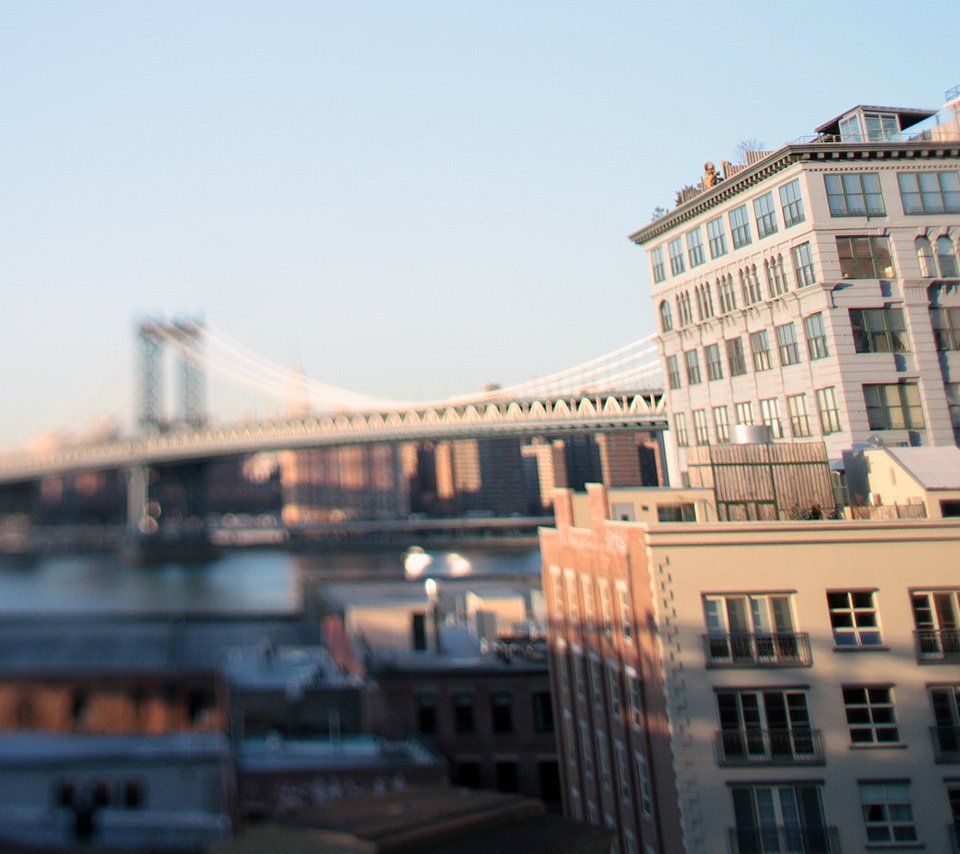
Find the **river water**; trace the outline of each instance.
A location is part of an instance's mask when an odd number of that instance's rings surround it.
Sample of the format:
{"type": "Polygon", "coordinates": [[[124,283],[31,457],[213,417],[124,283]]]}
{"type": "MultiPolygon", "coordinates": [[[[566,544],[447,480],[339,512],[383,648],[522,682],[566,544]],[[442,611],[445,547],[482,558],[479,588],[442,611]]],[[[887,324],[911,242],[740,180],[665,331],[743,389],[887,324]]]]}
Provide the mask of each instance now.
{"type": "MultiPolygon", "coordinates": [[[[287,614],[301,610],[306,579],[353,580],[370,579],[395,580],[434,577],[480,578],[520,576],[537,578],[541,567],[538,549],[497,547],[482,550],[465,547],[457,551],[428,551],[429,565],[419,572],[405,572],[404,552],[397,548],[343,551],[334,549],[305,553],[292,553],[275,550],[237,550],[204,564],[171,564],[147,567],[126,565],[118,556],[105,554],[49,557],[32,563],[0,563],[0,616],[31,614],[287,614]]],[[[407,564],[411,570],[426,562],[426,558],[407,564]]]]}

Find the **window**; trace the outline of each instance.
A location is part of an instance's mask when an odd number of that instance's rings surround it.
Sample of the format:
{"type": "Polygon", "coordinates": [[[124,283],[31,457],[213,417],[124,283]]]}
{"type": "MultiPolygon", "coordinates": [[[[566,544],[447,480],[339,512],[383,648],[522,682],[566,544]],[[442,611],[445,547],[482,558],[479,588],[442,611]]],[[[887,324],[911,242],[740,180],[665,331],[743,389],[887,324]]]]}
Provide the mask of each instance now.
{"type": "Polygon", "coordinates": [[[752,406],[750,402],[739,402],[735,404],[735,412],[736,424],[752,425],[753,423],[752,406]]]}
{"type": "Polygon", "coordinates": [[[474,700],[473,696],[469,694],[458,694],[453,699],[454,727],[457,734],[469,734],[475,732],[474,700]]]}
{"type": "Polygon", "coordinates": [[[790,419],[792,434],[795,438],[802,438],[811,436],[809,418],[807,413],[806,400],[805,394],[798,394],[787,397],[788,409],[790,419]]]}
{"type": "Polygon", "coordinates": [[[956,442],[960,443],[960,383],[945,383],[945,390],[951,422],[954,430],[956,442]]]}
{"type": "Polygon", "coordinates": [[[417,728],[422,734],[435,734],[437,731],[437,722],[436,699],[435,695],[417,695],[416,700],[417,728]]]}
{"type": "Polygon", "coordinates": [[[715,259],[724,255],[727,253],[726,239],[724,226],[722,218],[718,217],[706,223],[711,259],[715,259]]]}
{"type": "Polygon", "coordinates": [[[846,173],[824,175],[830,212],[832,216],[866,216],[886,215],[877,173],[846,173]]]}
{"type": "Polygon", "coordinates": [[[933,732],[934,746],[938,761],[960,761],[960,684],[947,684],[949,685],[931,686],[929,690],[935,725],[933,732]]]}
{"type": "Polygon", "coordinates": [[[714,426],[717,442],[722,443],[729,442],[730,438],[729,433],[728,412],[726,406],[714,406],[712,410],[714,426]]]}
{"type": "Polygon", "coordinates": [[[624,669],[624,677],[627,688],[627,698],[629,722],[632,726],[638,729],[642,729],[643,721],[640,688],[637,672],[633,667],[627,666],[624,669]]]}
{"type": "Polygon", "coordinates": [[[718,344],[710,344],[704,350],[705,360],[707,368],[707,372],[708,380],[712,381],[723,379],[723,369],[718,344]]]}
{"type": "Polygon", "coordinates": [[[626,584],[623,582],[616,582],[616,586],[620,609],[621,630],[624,640],[632,643],[634,630],[632,616],[632,606],[626,584]]]}
{"type": "Polygon", "coordinates": [[[761,239],[778,231],[776,212],[774,204],[772,192],[769,192],[754,200],[753,204],[757,225],[758,237],[761,239]]]}
{"type": "Polygon", "coordinates": [[[687,249],[690,267],[692,268],[704,263],[705,259],[701,230],[698,228],[687,233],[686,237],[687,249]]]}
{"type": "Polygon", "coordinates": [[[569,622],[575,626],[579,626],[580,622],[579,603],[579,595],[577,587],[577,577],[572,569],[566,568],[564,571],[567,605],[567,615],[569,622]]]}
{"type": "Polygon", "coordinates": [[[783,438],[783,430],[779,402],[778,398],[760,399],[761,417],[762,423],[770,428],[772,438],[783,438]]]}
{"type": "Polygon", "coordinates": [[[588,658],[594,713],[599,720],[599,716],[603,711],[603,696],[602,667],[599,657],[594,653],[589,653],[588,658]]]}
{"type": "Polygon", "coordinates": [[[780,200],[785,229],[804,221],[805,217],[799,179],[795,179],[779,188],[780,200]]]}
{"type": "Polygon", "coordinates": [[[510,761],[501,761],[495,763],[495,771],[496,789],[501,792],[519,792],[518,766],[516,762],[510,761]]]}
{"type": "Polygon", "coordinates": [[[755,264],[739,271],[740,284],[742,300],[745,305],[755,304],[763,299],[755,264]]]}
{"type": "Polygon", "coordinates": [[[820,784],[768,784],[747,785],[735,784],[730,788],[736,825],[733,835],[735,844],[734,850],[740,852],[827,852],[838,850],[837,842],[825,824],[820,784]]]}
{"type": "Polygon", "coordinates": [[[719,753],[721,764],[796,764],[822,761],[823,757],[811,726],[806,694],[805,690],[779,690],[727,689],[716,691],[716,698],[720,725],[719,740],[719,753]]]}
{"type": "Polygon", "coordinates": [[[918,839],[910,799],[908,782],[873,782],[861,781],[859,785],[864,822],[868,843],[895,845],[902,842],[914,842],[918,839]]]}
{"type": "Polygon", "coordinates": [[[822,314],[818,312],[809,316],[804,319],[804,326],[807,343],[808,354],[811,361],[818,360],[829,356],[828,346],[822,314]]]}
{"type": "Polygon", "coordinates": [[[499,692],[491,695],[491,713],[492,731],[496,734],[507,734],[513,732],[512,707],[512,703],[511,694],[504,692],[499,692]]]}
{"type": "Polygon", "coordinates": [[[707,634],[705,640],[708,665],[713,667],[722,666],[794,666],[810,663],[806,637],[795,633],[790,594],[781,593],[745,593],[741,594],[709,594],[704,596],[704,611],[707,634]]]}
{"type": "Polygon", "coordinates": [[[688,523],[697,521],[696,506],[692,503],[681,502],[676,504],[657,504],[657,521],[662,523],[669,522],[681,522],[688,523]]]}
{"type": "Polygon", "coordinates": [[[917,383],[892,384],[863,385],[863,389],[867,410],[869,429],[874,430],[903,429],[922,429],[925,425],[917,383]]]}
{"type": "Polygon", "coordinates": [[[827,435],[841,431],[839,410],[836,398],[835,387],[826,387],[816,390],[817,406],[823,434],[827,435]]]}
{"type": "Polygon", "coordinates": [[[708,283],[704,283],[699,285],[695,286],[695,292],[698,315],[700,320],[708,319],[714,315],[712,297],[708,283]]]}
{"type": "Polygon", "coordinates": [[[685,270],[684,252],[682,238],[679,237],[669,242],[668,246],[670,259],[670,266],[672,275],[677,275],[682,274],[685,270]]]}
{"type": "Polygon", "coordinates": [[[741,338],[727,339],[725,343],[729,371],[731,376],[740,376],[746,374],[746,364],[741,338]]]}
{"type": "Polygon", "coordinates": [[[672,355],[667,358],[667,372],[669,389],[677,389],[681,387],[681,380],[677,355],[672,355]]]}
{"type": "Polygon", "coordinates": [[[601,627],[604,633],[608,638],[613,632],[613,606],[610,600],[610,585],[602,578],[597,581],[597,588],[600,592],[600,619],[602,623],[601,627]]]}
{"type": "Polygon", "coordinates": [[[940,276],[946,278],[957,278],[960,274],[958,267],[957,257],[950,237],[945,235],[938,237],[936,244],[936,254],[938,267],[940,276]]]}
{"type": "Polygon", "coordinates": [[[687,430],[685,422],[685,417],[684,413],[676,413],[674,416],[674,424],[676,435],[676,440],[679,447],[685,447],[689,445],[687,430]]]}
{"type": "Polygon", "coordinates": [[[894,269],[890,253],[888,239],[884,237],[837,237],[836,239],[842,278],[867,279],[890,278],[894,276],[894,269]]]}
{"type": "Polygon", "coordinates": [[[670,305],[668,301],[666,300],[660,302],[659,308],[661,331],[665,332],[673,329],[673,323],[670,305]]]}
{"type": "Polygon", "coordinates": [[[580,578],[585,618],[585,624],[588,629],[593,629],[596,622],[596,618],[592,579],[589,575],[581,574],[580,578]]]}
{"type": "Polygon", "coordinates": [[[686,373],[688,385],[695,385],[700,383],[701,379],[698,355],[697,350],[691,350],[684,353],[685,359],[686,373]]]}
{"type": "Polygon", "coordinates": [[[835,646],[840,649],[866,649],[882,647],[883,643],[879,625],[874,591],[840,591],[826,593],[835,646]]]}
{"type": "Polygon", "coordinates": [[[690,304],[690,298],[688,292],[684,292],[677,295],[676,299],[677,305],[677,311],[680,325],[684,326],[689,324],[693,321],[693,317],[690,304]]]}
{"type": "Polygon", "coordinates": [[[764,329],[750,334],[750,343],[753,361],[753,366],[755,371],[759,372],[770,369],[771,363],[767,333],[764,329]]]}
{"type": "Polygon", "coordinates": [[[932,247],[928,238],[924,236],[916,237],[915,246],[922,277],[934,278],[937,274],[932,247]]]}
{"type": "Polygon", "coordinates": [[[128,780],[123,783],[123,806],[128,809],[137,809],[143,806],[144,802],[144,786],[140,781],[134,780],[128,780]]]}
{"type": "Polygon", "coordinates": [[[951,238],[945,234],[936,239],[936,256],[928,238],[924,236],[917,237],[915,241],[915,247],[922,276],[928,278],[939,276],[945,278],[960,278],[960,266],[958,266],[957,256],[951,238]]]}
{"type": "Polygon", "coordinates": [[[750,229],[750,224],[746,206],[745,204],[729,212],[729,219],[730,223],[733,247],[736,249],[749,245],[752,241],[750,229]]]}
{"type": "Polygon", "coordinates": [[[856,353],[909,352],[909,341],[904,323],[903,310],[899,308],[887,307],[874,309],[850,309],[850,317],[856,353]]]}
{"type": "Polygon", "coordinates": [[[939,591],[915,591],[911,593],[911,603],[915,624],[918,656],[921,661],[960,661],[960,607],[958,607],[958,590],[941,590],[939,591]]]}
{"type": "Polygon", "coordinates": [[[600,775],[600,780],[604,789],[608,790],[612,789],[612,780],[610,772],[610,767],[609,756],[607,748],[607,740],[603,731],[598,729],[595,734],[595,743],[598,760],[600,775]]]}
{"type": "Polygon", "coordinates": [[[694,432],[695,444],[700,445],[709,445],[709,436],[706,413],[703,409],[693,410],[694,432]]]}
{"type": "Polygon", "coordinates": [[[652,801],[649,774],[645,753],[639,751],[635,751],[634,756],[642,811],[644,815],[648,819],[652,817],[652,801]]]}
{"type": "Polygon", "coordinates": [[[793,323],[789,323],[776,327],[775,331],[777,340],[780,361],[782,366],[787,366],[797,364],[800,360],[795,327],[793,323]]]}
{"type": "Polygon", "coordinates": [[[716,284],[719,295],[721,309],[721,313],[727,313],[737,308],[736,296],[731,275],[725,274],[718,279],[716,284]]]}
{"type": "Polygon", "coordinates": [[[899,187],[905,214],[954,213],[960,212],[960,173],[954,171],[901,172],[898,176],[899,187]]]}
{"type": "Polygon", "coordinates": [[[73,695],[71,702],[71,709],[70,713],[71,721],[75,726],[82,725],[88,722],[89,712],[90,714],[88,695],[83,691],[76,691],[73,695]]]}
{"type": "Polygon", "coordinates": [[[797,287],[803,287],[811,285],[815,283],[816,279],[810,245],[808,242],[792,248],[792,252],[794,265],[797,281],[797,287]]]}
{"type": "Polygon", "coordinates": [[[662,247],[656,247],[651,252],[652,269],[654,282],[659,283],[666,279],[662,247]]]}
{"type": "Polygon", "coordinates": [[[892,686],[845,686],[842,690],[846,716],[852,745],[899,743],[900,739],[893,703],[892,686]]]}
{"type": "Polygon", "coordinates": [[[782,255],[777,255],[776,257],[764,261],[765,274],[770,298],[774,298],[787,292],[787,283],[783,268],[782,255]]]}
{"type": "Polygon", "coordinates": [[[607,681],[607,688],[610,706],[610,715],[614,722],[619,726],[622,708],[620,697],[620,691],[617,666],[613,661],[608,660],[606,665],[607,681]]]}

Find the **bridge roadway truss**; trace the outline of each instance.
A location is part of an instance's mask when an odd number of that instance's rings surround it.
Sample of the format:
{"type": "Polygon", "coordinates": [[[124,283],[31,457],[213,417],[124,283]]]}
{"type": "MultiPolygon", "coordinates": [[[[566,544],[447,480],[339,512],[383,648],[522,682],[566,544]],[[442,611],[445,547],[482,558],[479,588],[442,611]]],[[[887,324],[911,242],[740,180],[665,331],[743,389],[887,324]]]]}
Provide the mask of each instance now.
{"type": "Polygon", "coordinates": [[[157,464],[169,464],[270,451],[305,449],[337,445],[388,443],[424,440],[459,439],[624,429],[663,430],[668,426],[664,398],[660,388],[627,392],[589,393],[532,399],[490,400],[453,405],[416,407],[400,410],[346,412],[262,422],[144,434],[134,438],[68,445],[42,452],[21,451],[0,456],[0,486],[85,471],[129,469],[157,464]]]}

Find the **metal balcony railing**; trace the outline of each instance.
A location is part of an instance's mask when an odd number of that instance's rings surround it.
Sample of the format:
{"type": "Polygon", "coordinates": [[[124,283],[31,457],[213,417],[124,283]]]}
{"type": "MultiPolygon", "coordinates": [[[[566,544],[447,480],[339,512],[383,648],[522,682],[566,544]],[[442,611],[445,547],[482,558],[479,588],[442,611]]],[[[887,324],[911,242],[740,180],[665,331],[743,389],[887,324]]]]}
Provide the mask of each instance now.
{"type": "Polygon", "coordinates": [[[707,667],[791,667],[811,665],[809,635],[805,633],[784,633],[766,634],[746,633],[704,634],[703,639],[707,667]]]}
{"type": "Polygon", "coordinates": [[[936,762],[941,764],[948,763],[960,763],[960,726],[935,726],[930,728],[936,762]]]}
{"type": "Polygon", "coordinates": [[[922,629],[914,632],[917,659],[919,663],[960,663],[960,629],[922,629]]]}
{"type": "Polygon", "coordinates": [[[759,827],[729,829],[730,851],[734,854],[839,854],[840,850],[838,830],[835,826],[815,825],[767,825],[759,827]]]}
{"type": "Polygon", "coordinates": [[[787,729],[757,729],[721,730],[716,733],[716,748],[718,764],[722,766],[785,765],[815,765],[824,763],[823,741],[820,730],[800,727],[787,729]]]}

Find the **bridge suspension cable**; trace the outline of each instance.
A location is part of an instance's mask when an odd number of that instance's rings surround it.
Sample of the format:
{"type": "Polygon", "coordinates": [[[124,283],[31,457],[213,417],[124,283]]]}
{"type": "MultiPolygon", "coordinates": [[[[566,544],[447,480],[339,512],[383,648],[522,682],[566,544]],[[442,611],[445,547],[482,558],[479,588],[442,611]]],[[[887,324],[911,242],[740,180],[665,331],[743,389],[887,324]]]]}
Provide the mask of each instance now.
{"type": "Polygon", "coordinates": [[[216,327],[206,326],[204,343],[162,332],[165,344],[177,351],[188,361],[210,374],[237,386],[280,402],[287,395],[299,398],[296,402],[314,411],[382,411],[428,406],[454,405],[510,398],[518,399],[592,391],[637,390],[661,385],[661,372],[654,335],[646,336],[607,353],[576,365],[533,380],[481,392],[476,392],[433,401],[394,400],[353,391],[306,377],[263,357],[232,339],[216,327]]]}

